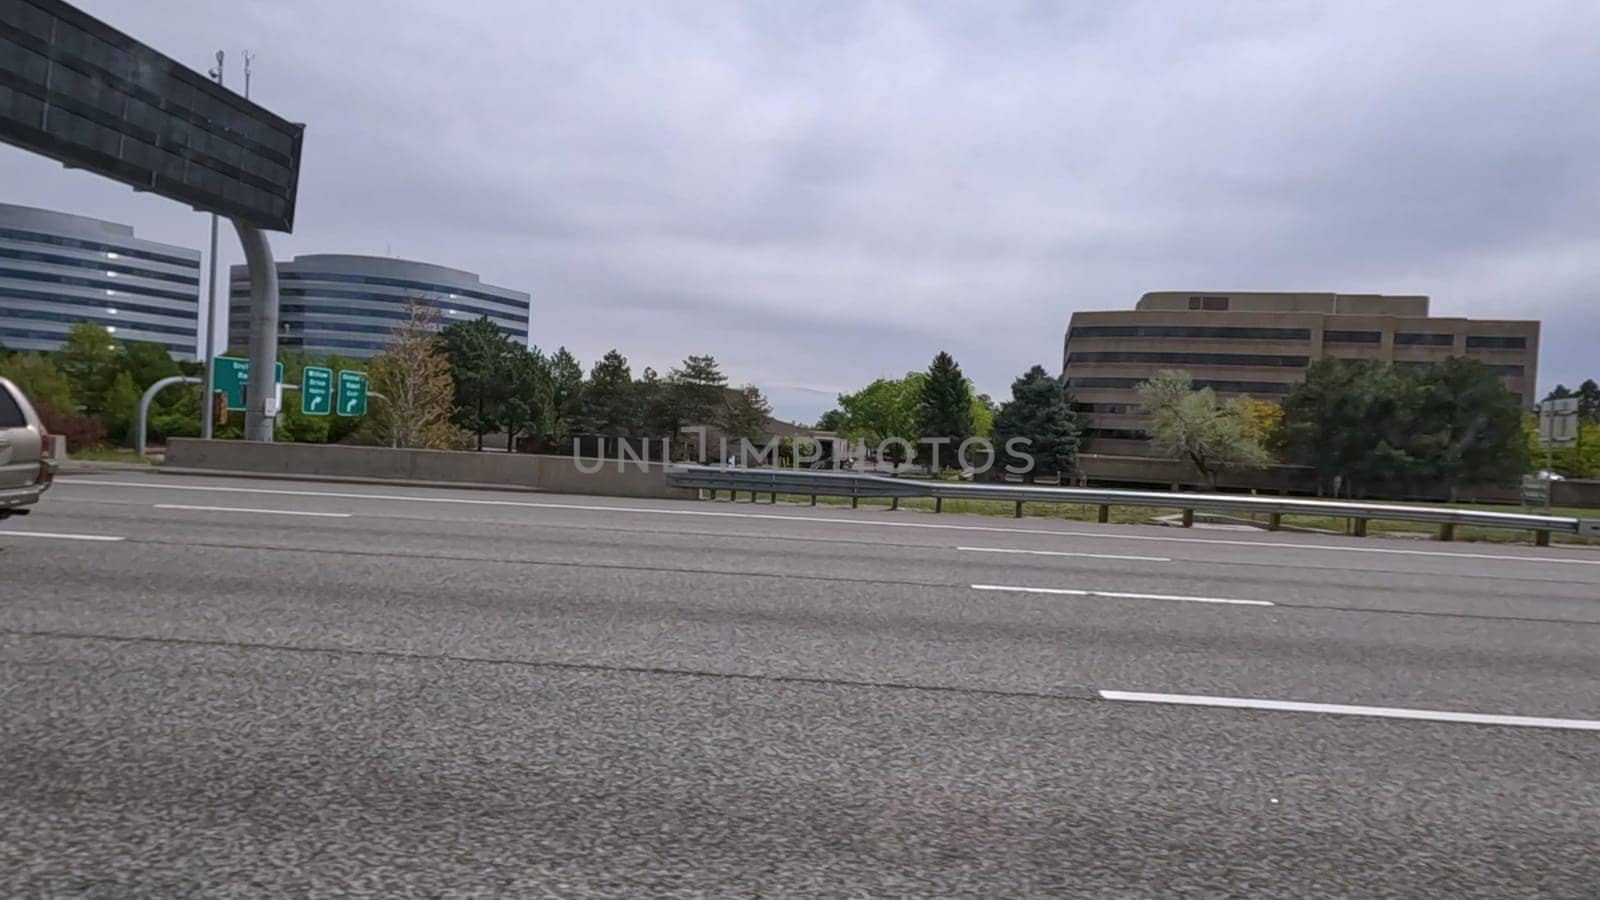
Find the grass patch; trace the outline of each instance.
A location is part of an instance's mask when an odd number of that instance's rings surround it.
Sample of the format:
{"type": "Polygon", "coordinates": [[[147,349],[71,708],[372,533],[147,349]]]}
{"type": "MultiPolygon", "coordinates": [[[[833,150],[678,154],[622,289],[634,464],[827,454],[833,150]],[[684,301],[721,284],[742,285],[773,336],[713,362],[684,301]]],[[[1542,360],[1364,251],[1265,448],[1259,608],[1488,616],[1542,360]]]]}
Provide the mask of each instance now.
{"type": "Polygon", "coordinates": [[[77,461],[114,462],[135,463],[149,465],[153,465],[155,460],[137,455],[132,449],[117,447],[101,446],[82,448],[69,454],[69,459],[77,461]]]}

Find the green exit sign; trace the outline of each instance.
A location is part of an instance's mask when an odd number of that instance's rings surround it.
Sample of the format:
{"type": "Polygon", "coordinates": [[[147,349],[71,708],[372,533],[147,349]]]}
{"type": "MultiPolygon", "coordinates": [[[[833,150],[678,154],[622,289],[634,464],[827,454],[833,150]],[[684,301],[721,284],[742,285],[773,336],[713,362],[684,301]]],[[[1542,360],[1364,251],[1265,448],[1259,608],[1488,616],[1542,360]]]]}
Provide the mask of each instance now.
{"type": "Polygon", "coordinates": [[[339,370],[337,382],[337,414],[341,416],[365,416],[367,405],[367,377],[365,373],[356,371],[339,370]]]}
{"type": "MultiPolygon", "coordinates": [[[[226,409],[234,411],[245,411],[245,386],[249,379],[250,359],[225,356],[219,356],[214,359],[213,372],[213,389],[226,395],[226,409]]],[[[275,368],[275,378],[277,383],[282,383],[284,370],[283,364],[279,361],[275,368]]]]}
{"type": "Polygon", "coordinates": [[[333,371],[329,368],[317,366],[305,366],[302,373],[301,398],[302,414],[324,416],[331,414],[333,398],[333,371]]]}

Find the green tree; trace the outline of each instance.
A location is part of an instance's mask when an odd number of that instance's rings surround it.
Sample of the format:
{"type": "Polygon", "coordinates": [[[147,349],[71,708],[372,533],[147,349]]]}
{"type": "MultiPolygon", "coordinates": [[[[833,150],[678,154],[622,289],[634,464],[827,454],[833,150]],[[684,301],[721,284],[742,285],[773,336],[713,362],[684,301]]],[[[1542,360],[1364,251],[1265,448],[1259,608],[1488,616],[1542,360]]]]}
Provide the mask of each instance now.
{"type": "Polygon", "coordinates": [[[1418,386],[1415,411],[1407,417],[1412,422],[1409,452],[1419,463],[1413,477],[1457,487],[1464,484],[1510,484],[1526,470],[1527,460],[1521,434],[1522,414],[1517,400],[1494,371],[1481,361],[1462,357],[1452,357],[1414,374],[1418,386]]]}
{"type": "Polygon", "coordinates": [[[1137,387],[1141,403],[1150,416],[1154,446],[1162,452],[1191,463],[1209,488],[1214,488],[1219,474],[1228,468],[1258,468],[1267,464],[1269,457],[1261,444],[1247,436],[1241,411],[1237,405],[1220,405],[1210,388],[1195,390],[1188,372],[1164,370],[1137,387]]]}
{"type": "Polygon", "coordinates": [[[120,346],[104,327],[93,323],[79,322],[70,327],[62,348],[53,355],[56,366],[71,384],[73,395],[86,414],[97,416],[104,412],[104,400],[118,373],[123,371],[120,346]]]}
{"type": "Polygon", "coordinates": [[[844,417],[840,432],[851,441],[862,441],[874,448],[884,446],[887,460],[897,465],[906,459],[905,449],[897,442],[884,445],[890,438],[897,438],[914,447],[919,437],[918,422],[918,406],[925,374],[913,371],[900,379],[877,379],[856,393],[838,395],[837,400],[844,417]]]}
{"type": "Polygon", "coordinates": [[[971,406],[973,429],[973,436],[987,437],[991,435],[995,417],[998,413],[999,407],[987,393],[974,395],[971,406]]]}
{"type": "Polygon", "coordinates": [[[1582,420],[1593,423],[1600,423],[1600,385],[1593,379],[1587,379],[1580,386],[1576,393],[1579,401],[1579,415],[1582,420]]]}
{"type": "Polygon", "coordinates": [[[646,367],[635,386],[640,410],[642,434],[649,437],[675,439],[683,425],[681,396],[678,384],[670,379],[664,379],[652,368],[646,367]]]}
{"type": "Polygon", "coordinates": [[[550,379],[547,417],[549,432],[555,441],[565,443],[576,431],[576,420],[581,414],[583,382],[583,370],[578,360],[563,345],[549,360],[550,379]]]}
{"type": "Polygon", "coordinates": [[[0,375],[16,383],[35,406],[48,407],[62,414],[71,415],[77,413],[77,404],[74,399],[71,382],[57,368],[49,357],[39,353],[19,352],[0,359],[0,375]]]}
{"type": "Polygon", "coordinates": [[[730,438],[743,439],[756,443],[769,434],[767,424],[771,416],[770,404],[755,385],[747,384],[731,394],[719,425],[730,438]]]}
{"type": "Polygon", "coordinates": [[[698,356],[692,355],[686,358],[682,367],[670,371],[668,380],[675,386],[680,421],[687,425],[707,425],[715,423],[725,406],[725,391],[727,379],[712,356],[708,355],[698,356]]]}
{"type": "Polygon", "coordinates": [[[127,441],[136,418],[141,394],[129,373],[122,371],[115,374],[110,386],[101,397],[99,417],[105,426],[107,438],[116,444],[127,441]]]}
{"type": "Polygon", "coordinates": [[[504,404],[512,395],[515,346],[486,315],[475,320],[452,323],[438,333],[450,362],[455,388],[456,422],[476,435],[476,448],[482,450],[484,435],[504,426],[504,404]]]}
{"type": "Polygon", "coordinates": [[[1574,396],[1574,392],[1563,384],[1559,384],[1544,398],[1547,400],[1554,400],[1570,398],[1574,396]]]}
{"type": "Polygon", "coordinates": [[[1034,464],[1024,476],[1029,482],[1038,476],[1069,476],[1076,471],[1079,445],[1079,432],[1068,394],[1059,380],[1052,376],[1041,366],[1035,365],[1012,383],[1012,399],[1003,404],[994,419],[992,438],[1001,464],[1013,469],[1028,468],[1027,460],[1030,456],[1034,464]],[[1013,455],[1008,448],[1008,443],[1019,438],[1029,442],[1013,455]]]}
{"type": "Polygon", "coordinates": [[[847,416],[843,410],[836,408],[827,411],[817,420],[815,428],[819,431],[838,433],[845,427],[847,416]]]}
{"type": "Polygon", "coordinates": [[[160,379],[181,374],[180,367],[163,345],[146,341],[122,341],[120,367],[129,373],[135,386],[142,391],[160,379]]]}
{"type": "Polygon", "coordinates": [[[1526,468],[1528,458],[1518,401],[1492,369],[1478,361],[1457,357],[1424,368],[1401,368],[1379,361],[1323,359],[1308,368],[1306,379],[1285,398],[1278,441],[1288,461],[1315,467],[1321,485],[1356,495],[1405,493],[1445,485],[1451,488],[1470,483],[1507,483],[1526,468]]]}
{"type": "Polygon", "coordinates": [[[933,359],[920,388],[917,409],[919,440],[944,439],[947,443],[937,457],[941,469],[955,465],[955,450],[963,441],[974,435],[973,407],[975,400],[972,388],[955,361],[948,353],[941,351],[933,359]]]}
{"type": "Polygon", "coordinates": [[[515,449],[517,438],[524,434],[532,434],[544,428],[549,420],[550,369],[548,359],[536,348],[525,348],[514,344],[507,362],[507,395],[501,407],[502,424],[508,434],[508,449],[515,449]]]}
{"type": "Polygon", "coordinates": [[[637,395],[627,359],[618,351],[614,349],[607,352],[603,358],[595,363],[583,390],[582,413],[581,418],[588,433],[610,437],[633,437],[641,432],[641,419],[637,395]]]}

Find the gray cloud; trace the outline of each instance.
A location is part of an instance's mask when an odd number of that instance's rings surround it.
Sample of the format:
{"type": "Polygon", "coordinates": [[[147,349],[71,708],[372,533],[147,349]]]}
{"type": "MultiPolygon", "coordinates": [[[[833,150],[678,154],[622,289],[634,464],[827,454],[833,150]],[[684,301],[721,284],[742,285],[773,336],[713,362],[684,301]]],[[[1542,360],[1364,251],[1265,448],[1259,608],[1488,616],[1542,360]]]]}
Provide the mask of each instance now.
{"type": "MultiPolygon", "coordinates": [[[[274,237],[276,252],[387,252],[464,268],[535,294],[537,343],[570,346],[586,363],[613,346],[663,371],[689,352],[714,352],[736,380],[772,385],[780,414],[814,418],[835,391],[922,366],[938,348],[953,352],[982,389],[999,397],[1028,364],[1058,367],[1062,331],[1073,309],[1128,307],[1145,290],[1173,288],[1427,292],[1438,314],[1544,319],[1543,385],[1595,376],[1600,323],[1588,310],[1600,270],[1600,118],[1592,114],[1600,71],[1600,8],[1591,3],[1253,3],[691,4],[251,2],[216,4],[83,2],[88,10],[203,71],[217,46],[230,51],[230,84],[238,85],[237,49],[257,52],[253,98],[309,126],[296,233],[274,237]]],[[[202,246],[203,217],[0,147],[5,199],[126,221],[155,239],[202,246]]]]}

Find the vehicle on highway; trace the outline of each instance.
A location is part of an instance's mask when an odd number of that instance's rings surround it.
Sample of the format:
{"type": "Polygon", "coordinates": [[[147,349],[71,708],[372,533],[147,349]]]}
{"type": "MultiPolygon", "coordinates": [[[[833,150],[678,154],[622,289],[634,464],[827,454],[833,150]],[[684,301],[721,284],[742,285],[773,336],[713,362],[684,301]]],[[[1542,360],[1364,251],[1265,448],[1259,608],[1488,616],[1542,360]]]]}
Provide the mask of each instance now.
{"type": "Polygon", "coordinates": [[[46,432],[34,408],[20,389],[8,379],[0,378],[0,520],[14,514],[25,514],[51,484],[56,470],[55,462],[45,456],[46,432]]]}

